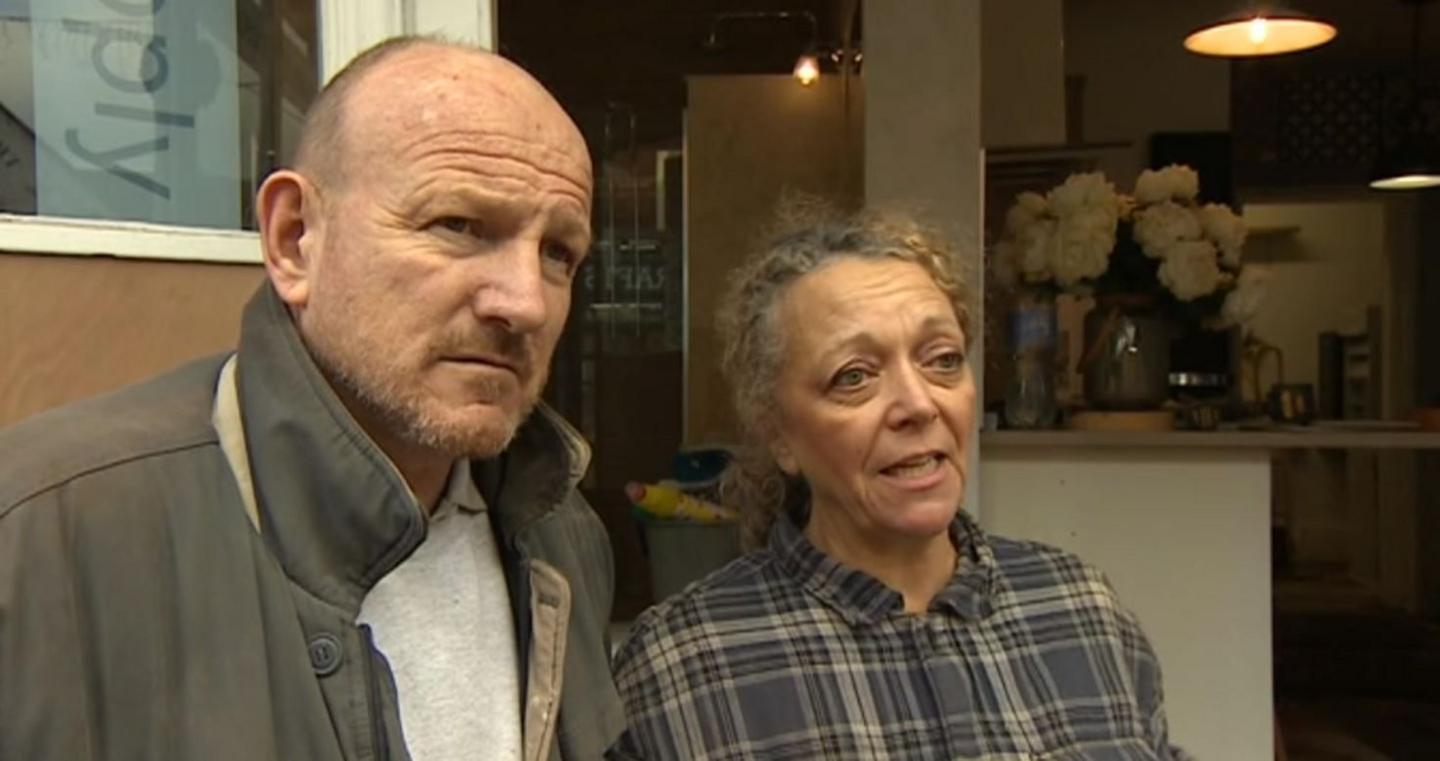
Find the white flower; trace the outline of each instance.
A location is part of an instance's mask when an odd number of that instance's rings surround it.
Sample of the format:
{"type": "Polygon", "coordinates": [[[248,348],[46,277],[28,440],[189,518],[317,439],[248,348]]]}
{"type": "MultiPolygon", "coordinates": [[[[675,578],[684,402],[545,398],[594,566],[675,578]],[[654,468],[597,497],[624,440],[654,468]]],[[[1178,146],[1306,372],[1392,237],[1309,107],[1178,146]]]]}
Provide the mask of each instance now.
{"type": "Polygon", "coordinates": [[[1177,243],[1184,240],[1198,240],[1202,234],[1201,222],[1191,209],[1168,200],[1139,210],[1134,213],[1133,237],[1147,256],[1158,259],[1165,258],[1169,250],[1177,243]]]}
{"type": "Polygon", "coordinates": [[[1058,217],[1062,217],[1088,209],[1100,209],[1113,216],[1119,216],[1119,198],[1112,184],[1100,172],[1072,174],[1059,186],[1051,190],[1046,199],[1052,213],[1058,217]]]}
{"type": "Polygon", "coordinates": [[[1199,175],[1190,167],[1177,164],[1172,164],[1160,170],[1144,170],[1137,180],[1135,192],[1135,201],[1141,205],[1157,203],[1168,200],[1192,200],[1199,194],[1199,175]]]}
{"type": "Polygon", "coordinates": [[[1101,212],[1097,212],[1098,218],[1081,215],[1061,220],[1056,232],[1056,241],[1051,250],[1050,268],[1058,284],[1064,287],[1072,287],[1084,279],[1097,277],[1104,273],[1108,266],[1109,255],[1115,245],[1115,230],[1113,225],[1102,224],[1106,216],[1101,212]]]}
{"type": "Polygon", "coordinates": [[[1062,225],[1071,225],[1109,234],[1113,237],[1118,220],[1112,209],[1097,206],[1080,209],[1061,218],[1062,225]]]}
{"type": "Polygon", "coordinates": [[[1265,299],[1270,276],[1268,271],[1255,265],[1248,265],[1240,271],[1235,287],[1227,294],[1221,308],[1220,322],[1223,327],[1227,327],[1247,324],[1257,316],[1265,299]]]}
{"type": "Polygon", "coordinates": [[[1222,282],[1222,274],[1218,265],[1217,252],[1213,243],[1204,240],[1196,241],[1179,241],[1169,249],[1157,272],[1159,280],[1181,301],[1189,301],[1212,293],[1222,282]]]}
{"type": "Polygon", "coordinates": [[[1023,192],[1017,196],[1016,201],[1007,212],[1006,223],[1006,230],[1009,235],[1018,237],[1023,234],[1025,230],[1037,223],[1048,213],[1049,209],[1044,197],[1032,192],[1023,192]]]}
{"type": "Polygon", "coordinates": [[[1217,204],[1207,204],[1197,212],[1206,237],[1215,243],[1221,254],[1221,262],[1230,269],[1238,268],[1241,262],[1241,255],[1248,232],[1244,222],[1225,205],[1217,204]]]}
{"type": "Polygon", "coordinates": [[[1054,257],[1051,252],[1057,243],[1055,232],[1056,224],[1053,220],[1040,220],[1015,241],[1017,253],[1016,263],[1021,277],[1026,283],[1038,283],[1050,280],[1052,276],[1051,262],[1054,257]]]}
{"type": "Polygon", "coordinates": [[[1026,192],[1018,195],[1015,202],[1007,211],[1004,235],[994,248],[994,265],[1003,284],[1012,285],[1018,282],[1039,283],[1050,281],[1053,277],[1050,269],[1051,249],[1054,244],[1054,231],[1057,224],[1044,197],[1036,193],[1026,192]]]}

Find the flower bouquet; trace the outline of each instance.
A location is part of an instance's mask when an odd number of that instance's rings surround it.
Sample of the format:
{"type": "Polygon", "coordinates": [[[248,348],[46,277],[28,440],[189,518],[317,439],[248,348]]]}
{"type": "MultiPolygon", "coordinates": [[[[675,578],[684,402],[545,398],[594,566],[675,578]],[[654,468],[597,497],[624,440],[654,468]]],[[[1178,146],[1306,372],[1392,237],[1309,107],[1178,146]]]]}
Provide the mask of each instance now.
{"type": "Polygon", "coordinates": [[[1148,300],[1183,324],[1220,329],[1249,323],[1262,303],[1267,275],[1261,268],[1241,264],[1247,227],[1227,205],[1198,203],[1199,176],[1191,167],[1172,164],[1160,170],[1145,170],[1138,179],[1133,195],[1121,195],[1101,172],[1074,174],[1046,194],[1021,193],[1007,213],[1004,232],[994,248],[992,264],[1002,285],[1048,288],[1084,295],[1148,300]]]}
{"type": "Polygon", "coordinates": [[[1246,325],[1254,318],[1263,300],[1267,274],[1260,268],[1241,263],[1247,231],[1241,219],[1227,206],[1198,202],[1199,178],[1195,170],[1179,164],[1142,172],[1131,195],[1120,194],[1101,172],[1073,174],[1046,194],[1021,193],[1007,213],[1004,231],[993,251],[992,265],[999,281],[1032,300],[1037,292],[1052,297],[1059,292],[1094,296],[1097,306],[1085,320],[1085,348],[1080,361],[1087,401],[1094,407],[1112,409],[1154,409],[1168,396],[1168,374],[1172,369],[1195,370],[1191,366],[1171,368],[1172,340],[1178,333],[1184,347],[1175,356],[1189,359],[1208,354],[1197,364],[1228,372],[1224,335],[1210,332],[1246,325]]]}

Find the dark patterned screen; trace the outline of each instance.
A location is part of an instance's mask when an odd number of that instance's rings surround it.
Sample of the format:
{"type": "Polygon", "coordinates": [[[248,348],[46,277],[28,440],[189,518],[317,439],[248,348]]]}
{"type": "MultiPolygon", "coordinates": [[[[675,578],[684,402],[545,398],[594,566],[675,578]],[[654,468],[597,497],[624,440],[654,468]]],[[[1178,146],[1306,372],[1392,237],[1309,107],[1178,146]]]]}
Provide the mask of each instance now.
{"type": "MultiPolygon", "coordinates": [[[[1407,73],[1390,70],[1339,68],[1308,70],[1299,66],[1278,66],[1255,62],[1238,62],[1232,71],[1232,112],[1237,180],[1241,186],[1353,185],[1366,182],[1383,148],[1394,146],[1412,110],[1412,87],[1407,73]]],[[[1420,91],[1419,105],[1429,135],[1438,140],[1435,115],[1440,106],[1433,84],[1426,81],[1420,91]]]]}
{"type": "Polygon", "coordinates": [[[1346,72],[1325,76],[1297,77],[1285,83],[1280,89],[1278,162],[1283,165],[1348,167],[1369,165],[1375,158],[1380,131],[1381,76],[1346,72]]]}

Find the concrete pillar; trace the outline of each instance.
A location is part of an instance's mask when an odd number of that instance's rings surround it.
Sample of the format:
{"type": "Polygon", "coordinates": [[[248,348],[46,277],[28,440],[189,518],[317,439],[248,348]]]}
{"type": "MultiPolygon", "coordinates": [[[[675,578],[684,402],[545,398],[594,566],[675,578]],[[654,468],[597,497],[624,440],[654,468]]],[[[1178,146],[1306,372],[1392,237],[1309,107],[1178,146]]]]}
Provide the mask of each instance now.
{"type": "MultiPolygon", "coordinates": [[[[899,208],[911,211],[955,240],[969,261],[975,295],[975,329],[983,324],[982,241],[983,156],[981,149],[981,3],[977,0],[906,0],[902,2],[869,2],[864,4],[865,152],[865,189],[867,205],[880,208],[899,208]]],[[[973,515],[979,510],[978,413],[976,431],[971,432],[966,505],[973,515]]],[[[983,388],[983,336],[975,335],[971,355],[978,392],[983,388]]]]}

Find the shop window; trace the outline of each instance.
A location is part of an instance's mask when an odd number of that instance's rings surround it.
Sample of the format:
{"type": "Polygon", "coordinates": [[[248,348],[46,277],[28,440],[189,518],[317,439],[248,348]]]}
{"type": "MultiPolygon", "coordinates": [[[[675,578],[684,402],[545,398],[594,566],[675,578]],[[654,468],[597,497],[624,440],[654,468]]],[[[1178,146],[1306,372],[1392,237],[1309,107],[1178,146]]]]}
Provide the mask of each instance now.
{"type": "Polygon", "coordinates": [[[268,169],[290,158],[303,114],[318,86],[317,14],[314,0],[0,0],[0,212],[51,217],[128,221],[227,230],[253,229],[253,188],[268,169]]]}

